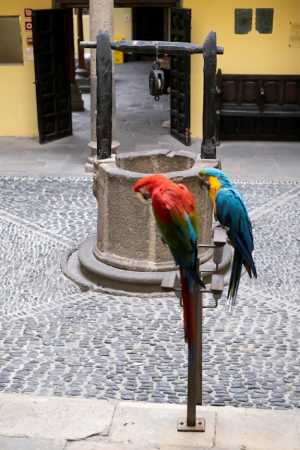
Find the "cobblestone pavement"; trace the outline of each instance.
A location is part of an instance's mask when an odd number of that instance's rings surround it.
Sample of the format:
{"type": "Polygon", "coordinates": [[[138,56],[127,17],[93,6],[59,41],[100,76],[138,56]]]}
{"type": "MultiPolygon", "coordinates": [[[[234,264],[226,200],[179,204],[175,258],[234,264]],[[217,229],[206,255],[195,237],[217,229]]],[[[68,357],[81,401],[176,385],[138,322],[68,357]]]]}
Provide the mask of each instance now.
{"type": "MultiPolygon", "coordinates": [[[[1,177],[0,182],[0,318],[0,392],[31,392],[36,394],[129,399],[162,402],[185,402],[186,384],[186,349],[184,344],[178,300],[171,296],[153,297],[110,295],[106,293],[83,292],[60,273],[60,261],[63,254],[96,230],[96,202],[91,195],[91,178],[39,178],[1,177]]],[[[241,282],[238,305],[231,316],[226,313],[223,301],[217,310],[205,310],[204,375],[204,400],[206,404],[285,408],[300,407],[300,319],[299,234],[300,184],[294,183],[248,182],[238,181],[238,187],[245,197],[253,219],[256,245],[256,259],[259,276],[258,281],[251,281],[244,277],[241,282]]]]}

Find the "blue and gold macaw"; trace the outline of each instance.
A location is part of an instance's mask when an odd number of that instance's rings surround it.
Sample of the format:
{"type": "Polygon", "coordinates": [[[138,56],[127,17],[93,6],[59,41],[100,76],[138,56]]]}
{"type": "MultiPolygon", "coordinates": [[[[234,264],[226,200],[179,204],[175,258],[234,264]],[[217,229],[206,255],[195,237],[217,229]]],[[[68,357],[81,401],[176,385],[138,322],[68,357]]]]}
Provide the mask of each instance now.
{"type": "Polygon", "coordinates": [[[202,168],[199,173],[200,180],[208,189],[209,196],[213,205],[215,216],[222,226],[226,228],[230,242],[234,248],[234,254],[231,275],[229,283],[228,296],[230,307],[235,304],[243,265],[246,269],[250,278],[254,277],[257,278],[257,274],[255,264],[252,257],[252,253],[254,249],[252,227],[245,204],[241,196],[227,176],[221,170],[212,168],[202,168]]]}

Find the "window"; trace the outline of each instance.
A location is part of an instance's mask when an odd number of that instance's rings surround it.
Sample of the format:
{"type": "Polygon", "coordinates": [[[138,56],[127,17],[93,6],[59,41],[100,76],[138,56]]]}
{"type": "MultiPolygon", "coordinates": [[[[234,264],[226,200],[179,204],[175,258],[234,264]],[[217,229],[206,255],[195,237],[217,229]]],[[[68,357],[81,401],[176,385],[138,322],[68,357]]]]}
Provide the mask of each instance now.
{"type": "Polygon", "coordinates": [[[20,23],[20,16],[0,16],[0,64],[23,64],[23,58],[22,41],[20,23]]]}

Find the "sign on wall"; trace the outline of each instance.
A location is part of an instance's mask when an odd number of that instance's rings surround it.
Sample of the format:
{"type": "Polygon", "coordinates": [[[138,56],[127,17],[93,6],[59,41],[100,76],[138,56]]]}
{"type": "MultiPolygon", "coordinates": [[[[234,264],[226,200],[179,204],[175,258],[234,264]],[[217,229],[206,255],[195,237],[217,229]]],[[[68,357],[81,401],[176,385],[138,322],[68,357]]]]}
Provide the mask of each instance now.
{"type": "Polygon", "coordinates": [[[252,9],[235,9],[235,33],[238,34],[246,34],[250,32],[252,27],[252,9]]]}
{"type": "Polygon", "coordinates": [[[32,29],[32,9],[30,8],[25,8],[24,11],[25,20],[25,24],[24,26],[26,31],[31,31],[32,29]]]}
{"type": "Polygon", "coordinates": [[[300,47],[300,22],[290,22],[290,30],[289,43],[289,47],[300,47]]]}
{"type": "Polygon", "coordinates": [[[266,34],[271,34],[273,30],[273,22],[274,12],[273,8],[257,8],[256,11],[256,29],[259,33],[266,34]]]}

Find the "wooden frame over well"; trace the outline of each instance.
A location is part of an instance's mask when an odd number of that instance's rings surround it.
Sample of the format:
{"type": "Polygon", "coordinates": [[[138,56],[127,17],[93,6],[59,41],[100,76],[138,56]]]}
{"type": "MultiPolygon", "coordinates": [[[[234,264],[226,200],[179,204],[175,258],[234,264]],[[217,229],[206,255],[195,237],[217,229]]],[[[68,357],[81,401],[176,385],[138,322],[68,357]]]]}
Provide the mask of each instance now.
{"type": "MultiPolygon", "coordinates": [[[[180,6],[180,0],[114,0],[114,6],[117,7],[176,7],[180,6]]],[[[58,8],[61,7],[78,8],[76,7],[83,8],[89,8],[89,0],[53,0],[54,7],[58,8]]]]}

